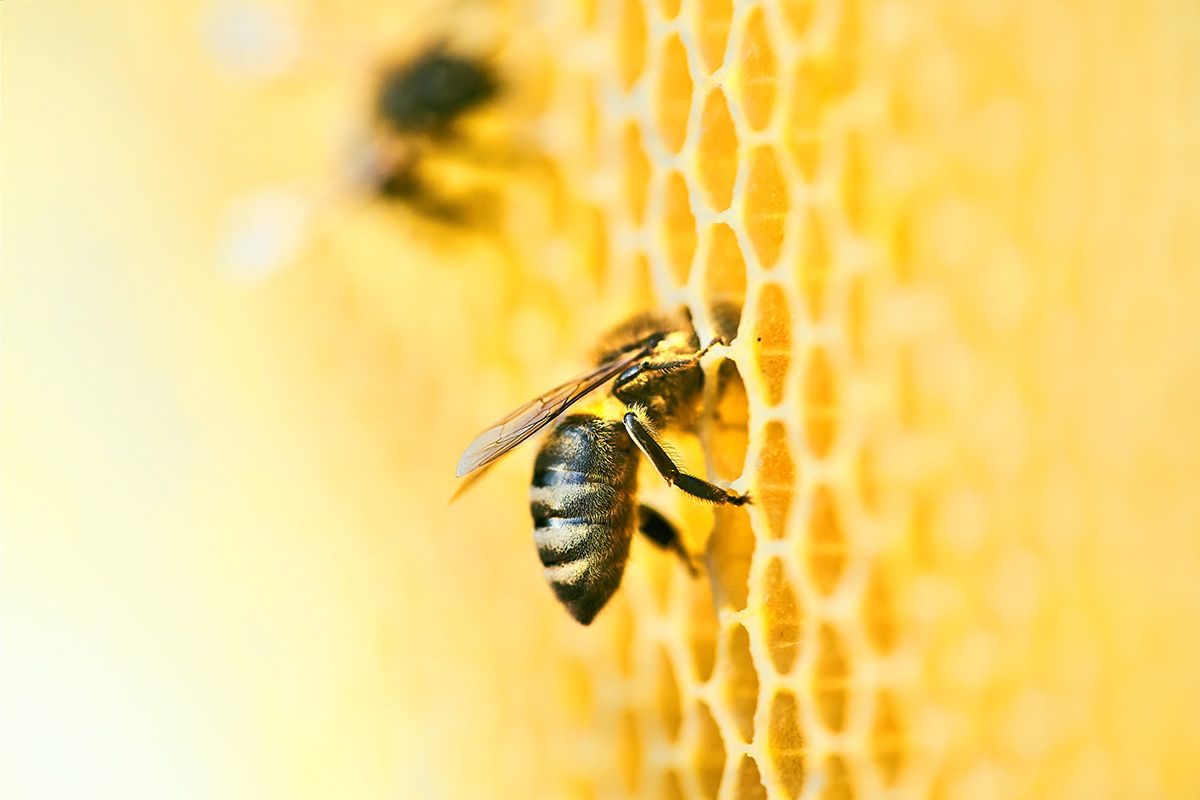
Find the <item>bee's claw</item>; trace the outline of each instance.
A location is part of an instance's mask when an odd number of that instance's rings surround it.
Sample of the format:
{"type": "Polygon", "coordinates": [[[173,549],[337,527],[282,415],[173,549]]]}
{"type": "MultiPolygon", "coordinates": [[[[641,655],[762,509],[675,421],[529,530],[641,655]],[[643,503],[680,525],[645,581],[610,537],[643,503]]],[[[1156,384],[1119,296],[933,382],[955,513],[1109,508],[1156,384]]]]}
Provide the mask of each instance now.
{"type": "Polygon", "coordinates": [[[701,349],[697,355],[697,358],[702,357],[708,353],[713,347],[719,346],[728,347],[732,341],[724,337],[714,337],[707,345],[701,349]]]}

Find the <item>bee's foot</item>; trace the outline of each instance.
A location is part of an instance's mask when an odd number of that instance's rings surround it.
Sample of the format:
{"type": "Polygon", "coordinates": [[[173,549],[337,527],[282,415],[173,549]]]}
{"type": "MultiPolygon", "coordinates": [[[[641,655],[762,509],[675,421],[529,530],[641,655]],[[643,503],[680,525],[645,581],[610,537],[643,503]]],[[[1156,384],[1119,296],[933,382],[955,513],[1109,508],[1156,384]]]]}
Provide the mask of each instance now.
{"type": "Polygon", "coordinates": [[[713,348],[717,346],[727,347],[731,345],[731,339],[724,337],[714,337],[700,352],[701,355],[705,354],[713,348]]]}

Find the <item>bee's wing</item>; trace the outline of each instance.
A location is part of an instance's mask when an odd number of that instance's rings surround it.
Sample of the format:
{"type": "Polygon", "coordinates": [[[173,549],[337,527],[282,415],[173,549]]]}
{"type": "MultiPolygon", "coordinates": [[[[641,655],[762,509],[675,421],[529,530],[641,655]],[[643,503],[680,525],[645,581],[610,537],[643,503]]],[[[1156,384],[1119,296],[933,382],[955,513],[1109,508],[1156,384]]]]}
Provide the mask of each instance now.
{"type": "Polygon", "coordinates": [[[581,398],[643,358],[653,349],[653,345],[648,344],[605,363],[594,369],[560,385],[518,408],[478,435],[467,448],[457,465],[456,476],[461,478],[489,465],[543,428],[581,398]]]}

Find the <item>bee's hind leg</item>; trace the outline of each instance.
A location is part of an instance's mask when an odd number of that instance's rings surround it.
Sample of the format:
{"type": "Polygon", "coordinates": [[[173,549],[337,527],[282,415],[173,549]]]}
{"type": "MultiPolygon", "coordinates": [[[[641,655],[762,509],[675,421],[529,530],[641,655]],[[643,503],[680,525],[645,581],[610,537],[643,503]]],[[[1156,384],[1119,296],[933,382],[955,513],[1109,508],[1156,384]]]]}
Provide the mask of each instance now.
{"type": "Polygon", "coordinates": [[[683,545],[678,529],[660,513],[651,507],[641,504],[638,509],[639,519],[639,528],[642,534],[659,547],[676,553],[693,576],[698,575],[698,569],[691,555],[683,545]]]}
{"type": "Polygon", "coordinates": [[[748,503],[750,499],[748,495],[734,493],[701,478],[684,472],[674,462],[658,440],[653,430],[642,414],[632,411],[625,413],[623,420],[626,430],[641,452],[647,456],[655,468],[666,481],[673,486],[698,499],[717,504],[730,504],[739,506],[748,503]]]}

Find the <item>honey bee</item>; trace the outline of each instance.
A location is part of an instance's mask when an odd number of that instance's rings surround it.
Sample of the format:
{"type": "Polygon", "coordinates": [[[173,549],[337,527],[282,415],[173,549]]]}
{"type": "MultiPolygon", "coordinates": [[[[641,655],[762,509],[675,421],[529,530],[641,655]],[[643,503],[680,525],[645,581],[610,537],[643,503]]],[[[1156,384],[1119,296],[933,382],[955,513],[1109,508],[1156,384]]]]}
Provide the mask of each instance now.
{"type": "Polygon", "coordinates": [[[376,133],[371,179],[375,193],[382,198],[402,202],[415,212],[427,218],[449,224],[461,224],[470,221],[469,205],[461,198],[453,198],[434,188],[440,178],[429,174],[428,162],[434,154],[453,155],[469,161],[473,156],[461,126],[467,115],[482,108],[496,98],[502,88],[496,72],[485,59],[452,53],[443,42],[429,47],[412,59],[386,69],[378,84],[375,101],[376,133]]]}
{"type": "Polygon", "coordinates": [[[635,528],[657,546],[675,551],[690,568],[692,563],[676,528],[660,513],[637,502],[637,468],[643,455],[668,483],[700,501],[741,506],[749,502],[747,494],[739,494],[684,471],[662,442],[660,431],[666,428],[692,429],[696,425],[704,380],[700,359],[715,346],[730,344],[727,338],[717,337],[702,348],[687,310],[674,314],[639,314],[606,335],[595,355],[595,367],[524,404],[485,430],[468,446],[457,465],[456,476],[476,478],[485,468],[553,422],[535,461],[530,498],[535,544],[550,588],[576,621],[588,626],[620,586],[635,528]],[[608,392],[585,410],[563,416],[574,404],[611,381],[608,392]]]}
{"type": "Polygon", "coordinates": [[[230,207],[221,258],[232,277],[242,282],[266,279],[294,260],[338,214],[357,205],[360,197],[395,202],[423,220],[447,226],[463,227],[486,221],[494,197],[487,192],[489,169],[517,158],[506,137],[479,137],[469,123],[471,115],[486,108],[503,94],[503,84],[489,58],[455,52],[446,43],[434,43],[382,70],[372,86],[369,122],[356,127],[353,144],[338,175],[313,187],[294,182],[248,194],[230,207]]]}

